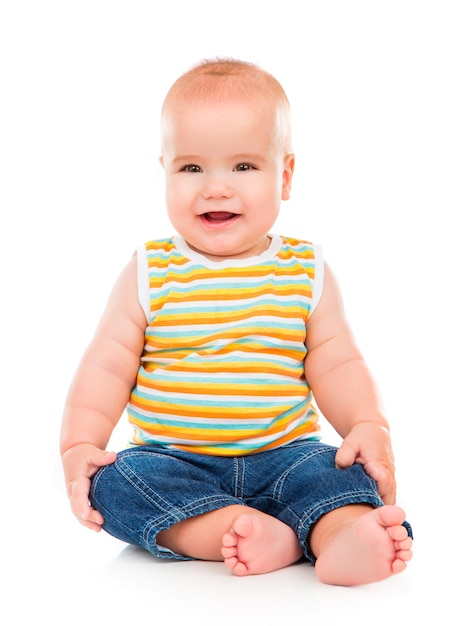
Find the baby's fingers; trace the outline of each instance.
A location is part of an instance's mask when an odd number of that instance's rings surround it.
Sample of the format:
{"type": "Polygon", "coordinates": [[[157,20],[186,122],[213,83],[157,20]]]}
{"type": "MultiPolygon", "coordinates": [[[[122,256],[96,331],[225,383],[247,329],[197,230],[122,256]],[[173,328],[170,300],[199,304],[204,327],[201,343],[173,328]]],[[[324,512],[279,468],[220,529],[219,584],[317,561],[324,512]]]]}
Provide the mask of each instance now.
{"type": "Polygon", "coordinates": [[[385,504],[395,504],[396,496],[396,486],[393,474],[382,464],[377,462],[367,462],[364,467],[369,476],[376,481],[379,494],[385,504]]]}
{"type": "Polygon", "coordinates": [[[357,451],[347,443],[344,441],[337,451],[335,458],[335,463],[337,468],[344,469],[351,466],[356,461],[357,455],[357,451]]]}
{"type": "Polygon", "coordinates": [[[104,521],[102,516],[98,511],[94,510],[90,504],[87,494],[89,489],[89,479],[79,479],[77,482],[73,483],[70,498],[72,511],[81,524],[94,530],[99,531],[104,521]]]}

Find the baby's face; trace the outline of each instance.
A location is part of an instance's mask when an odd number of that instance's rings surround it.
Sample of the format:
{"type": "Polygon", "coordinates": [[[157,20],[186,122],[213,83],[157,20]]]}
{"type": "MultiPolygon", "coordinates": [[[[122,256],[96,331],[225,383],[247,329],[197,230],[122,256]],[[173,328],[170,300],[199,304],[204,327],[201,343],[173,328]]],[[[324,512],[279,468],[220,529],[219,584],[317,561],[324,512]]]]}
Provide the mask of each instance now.
{"type": "Polygon", "coordinates": [[[243,258],[260,254],[267,246],[267,234],[277,218],[281,200],[289,197],[294,160],[293,155],[284,155],[282,145],[277,136],[275,110],[257,105],[253,107],[244,103],[224,103],[218,106],[191,102],[178,107],[174,105],[165,117],[163,128],[163,155],[161,159],[166,175],[166,199],[168,214],[173,226],[192,248],[213,260],[243,258]]]}

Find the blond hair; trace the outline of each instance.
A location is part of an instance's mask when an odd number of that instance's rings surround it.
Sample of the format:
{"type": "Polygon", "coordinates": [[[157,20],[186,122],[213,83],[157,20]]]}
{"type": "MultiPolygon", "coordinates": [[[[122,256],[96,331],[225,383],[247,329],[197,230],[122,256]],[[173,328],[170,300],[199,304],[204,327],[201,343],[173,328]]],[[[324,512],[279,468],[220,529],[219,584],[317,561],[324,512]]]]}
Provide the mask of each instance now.
{"type": "Polygon", "coordinates": [[[270,74],[255,64],[240,60],[229,58],[216,58],[201,61],[178,78],[173,84],[169,90],[162,106],[162,119],[175,103],[188,102],[201,102],[215,105],[224,102],[252,103],[257,102],[263,105],[274,107],[277,119],[277,132],[286,154],[291,153],[291,129],[290,106],[285,92],[280,83],[270,74]]]}

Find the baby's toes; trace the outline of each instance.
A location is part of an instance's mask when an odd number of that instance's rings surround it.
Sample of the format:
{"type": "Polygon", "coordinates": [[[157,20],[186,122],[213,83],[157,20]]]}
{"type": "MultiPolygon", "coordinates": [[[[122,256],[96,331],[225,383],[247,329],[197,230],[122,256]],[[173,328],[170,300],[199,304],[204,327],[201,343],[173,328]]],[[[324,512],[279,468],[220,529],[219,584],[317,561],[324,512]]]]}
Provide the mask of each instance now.
{"type": "Polygon", "coordinates": [[[407,539],[408,538],[408,533],[405,527],[401,526],[391,526],[387,528],[387,531],[390,537],[395,541],[402,541],[407,539]]]}
{"type": "Polygon", "coordinates": [[[237,545],[238,541],[238,539],[236,533],[229,532],[229,533],[224,534],[222,538],[222,543],[224,547],[233,547],[237,545]]]}
{"type": "Polygon", "coordinates": [[[407,536],[407,538],[401,541],[395,542],[397,543],[397,547],[399,550],[410,551],[412,547],[413,542],[411,538],[407,536]]]}
{"type": "Polygon", "coordinates": [[[413,555],[411,550],[399,549],[396,554],[397,558],[401,559],[401,560],[406,562],[410,561],[413,555]]]}
{"type": "Polygon", "coordinates": [[[236,546],[229,547],[223,546],[221,549],[222,556],[226,559],[232,558],[237,556],[237,550],[236,546]]]}
{"type": "Polygon", "coordinates": [[[239,562],[237,557],[236,556],[231,558],[226,558],[224,561],[224,563],[227,567],[228,568],[232,570],[238,566],[239,562]]]}

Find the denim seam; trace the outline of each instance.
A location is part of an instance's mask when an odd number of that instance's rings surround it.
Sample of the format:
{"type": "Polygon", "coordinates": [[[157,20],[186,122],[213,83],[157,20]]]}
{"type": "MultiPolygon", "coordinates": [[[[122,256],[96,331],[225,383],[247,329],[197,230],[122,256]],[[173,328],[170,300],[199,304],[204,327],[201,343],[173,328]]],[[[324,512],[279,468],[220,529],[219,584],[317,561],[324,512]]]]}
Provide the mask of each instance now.
{"type": "Polygon", "coordinates": [[[313,457],[322,454],[332,453],[332,449],[326,448],[328,449],[317,449],[311,452],[304,455],[304,457],[299,459],[288,468],[279,478],[276,482],[273,492],[273,497],[280,501],[281,501],[283,491],[285,486],[285,482],[287,478],[295,468],[304,463],[313,457]]]}
{"type": "MultiPolygon", "coordinates": [[[[136,472],[134,472],[128,464],[121,461],[115,461],[115,465],[120,474],[124,476],[125,480],[127,480],[135,490],[139,492],[144,498],[153,503],[156,507],[165,512],[172,508],[172,504],[163,498],[149,487],[136,472]],[[146,490],[143,489],[142,485],[146,485],[146,490]],[[136,480],[132,480],[131,476],[134,476],[136,480]],[[125,471],[124,467],[126,467],[128,471],[125,471]]],[[[177,521],[182,521],[176,516],[173,518],[177,521]]]]}
{"type": "Polygon", "coordinates": [[[330,510],[349,504],[362,502],[366,503],[383,505],[379,498],[379,497],[369,491],[363,490],[359,491],[352,491],[345,493],[340,496],[336,496],[322,501],[318,503],[302,515],[298,524],[298,534],[302,528],[309,530],[313,523],[318,520],[320,516],[326,513],[326,506],[330,510]]]}
{"type": "Polygon", "coordinates": [[[244,492],[245,470],[245,462],[243,458],[239,457],[234,457],[234,495],[238,498],[243,499],[244,492]]]}

